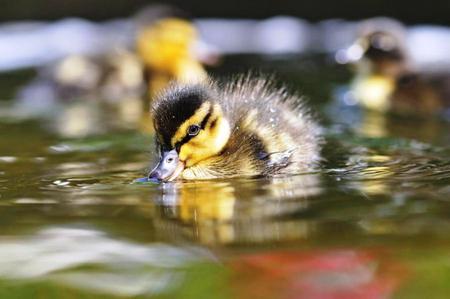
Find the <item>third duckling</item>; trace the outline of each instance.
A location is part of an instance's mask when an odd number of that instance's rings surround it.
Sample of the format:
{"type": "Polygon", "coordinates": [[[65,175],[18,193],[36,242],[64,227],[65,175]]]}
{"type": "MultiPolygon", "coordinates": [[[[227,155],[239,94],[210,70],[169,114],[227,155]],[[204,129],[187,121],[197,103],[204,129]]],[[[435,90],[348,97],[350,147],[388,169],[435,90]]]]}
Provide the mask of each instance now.
{"type": "Polygon", "coordinates": [[[385,31],[373,31],[360,38],[351,48],[361,51],[361,57],[356,63],[357,74],[352,85],[353,93],[356,99],[363,106],[369,109],[384,112],[391,112],[403,115],[434,115],[442,113],[450,107],[450,73],[426,73],[416,70],[409,58],[406,50],[400,39],[395,34],[385,31]]]}

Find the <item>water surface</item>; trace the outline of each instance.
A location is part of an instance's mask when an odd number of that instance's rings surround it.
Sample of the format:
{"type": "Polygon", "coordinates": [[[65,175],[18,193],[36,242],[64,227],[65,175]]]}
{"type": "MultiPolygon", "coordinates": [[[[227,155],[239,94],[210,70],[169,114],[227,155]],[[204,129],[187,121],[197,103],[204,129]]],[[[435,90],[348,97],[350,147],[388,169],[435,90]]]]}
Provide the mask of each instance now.
{"type": "MultiPolygon", "coordinates": [[[[336,109],[331,102],[335,89],[349,78],[345,70],[294,57],[270,59],[235,57],[231,68],[216,71],[226,73],[255,64],[264,71],[275,67],[292,88],[305,92],[324,125],[327,142],[322,169],[316,173],[274,178],[223,180],[169,184],[133,183],[135,179],[144,176],[154,160],[152,133],[138,121],[134,124],[117,116],[117,111],[92,103],[69,103],[42,117],[30,119],[28,115],[18,114],[14,101],[3,101],[0,123],[0,280],[0,298],[345,298],[446,298],[450,290],[450,126],[448,122],[402,119],[336,109]],[[81,117],[85,125],[72,127],[70,117],[81,117]]],[[[13,94],[10,81],[4,81],[2,94],[13,94]]]]}

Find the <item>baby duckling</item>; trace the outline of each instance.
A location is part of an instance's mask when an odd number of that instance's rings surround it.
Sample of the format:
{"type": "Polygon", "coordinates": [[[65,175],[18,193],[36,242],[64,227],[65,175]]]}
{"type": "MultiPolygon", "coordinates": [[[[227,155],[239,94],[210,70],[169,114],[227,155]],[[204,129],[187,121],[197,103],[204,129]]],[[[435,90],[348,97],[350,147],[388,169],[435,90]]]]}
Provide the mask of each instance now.
{"type": "Polygon", "coordinates": [[[183,83],[197,83],[207,79],[207,74],[196,54],[194,50],[194,46],[198,41],[198,34],[196,29],[192,23],[184,19],[172,17],[162,19],[142,28],[138,32],[136,44],[136,50],[139,56],[142,60],[148,77],[148,92],[151,98],[163,90],[173,80],[183,83]]]}
{"type": "Polygon", "coordinates": [[[356,62],[357,75],[352,85],[352,89],[356,100],[365,108],[382,112],[391,112],[406,115],[435,115],[450,107],[450,76],[446,74],[421,73],[415,70],[398,36],[387,31],[373,31],[359,39],[349,50],[361,56],[356,62]]]}
{"type": "Polygon", "coordinates": [[[98,45],[96,50],[91,53],[74,53],[39,69],[38,77],[19,91],[18,97],[32,103],[39,97],[38,102],[46,102],[50,96],[53,102],[71,101],[76,99],[91,100],[98,100],[117,103],[126,98],[139,98],[146,94],[147,87],[151,97],[159,92],[173,80],[185,83],[196,82],[206,79],[207,75],[201,62],[214,64],[219,56],[210,46],[201,42],[194,24],[183,17],[184,13],[170,6],[164,5],[152,5],[142,10],[131,19],[130,26],[137,36],[127,35],[120,38],[112,45],[98,45]],[[199,43],[202,47],[196,47],[199,43]]]}
{"type": "Polygon", "coordinates": [[[152,109],[157,148],[160,152],[160,161],[149,175],[149,179],[157,179],[163,181],[171,181],[179,178],[189,180],[240,177],[269,176],[280,174],[294,174],[313,170],[320,160],[320,129],[299,97],[289,94],[282,88],[276,88],[269,79],[252,79],[247,75],[228,83],[220,84],[212,81],[194,85],[173,85],[154,100],[152,109]]]}

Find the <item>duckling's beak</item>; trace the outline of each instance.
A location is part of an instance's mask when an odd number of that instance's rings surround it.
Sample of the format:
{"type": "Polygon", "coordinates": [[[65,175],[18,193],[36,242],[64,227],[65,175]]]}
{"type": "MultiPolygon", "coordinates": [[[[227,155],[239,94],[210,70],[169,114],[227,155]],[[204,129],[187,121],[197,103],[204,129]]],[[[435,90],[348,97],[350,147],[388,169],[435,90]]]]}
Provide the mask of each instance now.
{"type": "Polygon", "coordinates": [[[158,164],[150,173],[148,177],[150,179],[156,179],[162,181],[171,181],[176,179],[181,173],[184,169],[184,163],[179,160],[178,154],[175,149],[170,151],[164,151],[161,156],[161,158],[158,164]]]}

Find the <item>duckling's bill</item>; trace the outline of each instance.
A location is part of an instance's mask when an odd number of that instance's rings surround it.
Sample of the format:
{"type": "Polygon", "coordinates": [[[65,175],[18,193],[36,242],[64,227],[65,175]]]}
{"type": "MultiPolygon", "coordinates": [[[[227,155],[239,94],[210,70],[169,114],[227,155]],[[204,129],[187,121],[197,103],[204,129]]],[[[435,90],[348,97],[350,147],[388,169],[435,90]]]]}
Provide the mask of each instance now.
{"type": "Polygon", "coordinates": [[[184,163],[180,160],[177,151],[174,149],[169,151],[163,151],[159,162],[155,168],[151,171],[148,177],[150,179],[155,179],[161,181],[173,181],[181,174],[185,167],[184,163]]]}

